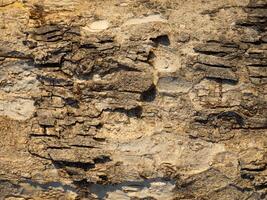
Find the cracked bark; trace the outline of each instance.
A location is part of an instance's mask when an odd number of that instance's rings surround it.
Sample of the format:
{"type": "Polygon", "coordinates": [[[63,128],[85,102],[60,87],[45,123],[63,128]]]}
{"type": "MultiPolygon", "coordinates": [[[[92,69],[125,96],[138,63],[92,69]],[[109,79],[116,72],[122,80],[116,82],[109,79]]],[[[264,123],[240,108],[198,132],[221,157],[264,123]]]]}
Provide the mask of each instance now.
{"type": "Polygon", "coordinates": [[[1,135],[0,148],[0,199],[158,199],[220,199],[266,199],[267,191],[266,183],[267,161],[266,150],[267,104],[266,83],[267,49],[266,51],[267,4],[263,1],[256,0],[200,2],[195,0],[185,1],[151,0],[139,1],[49,1],[5,1],[0,6],[0,14],[4,16],[0,22],[2,29],[0,40],[0,131],[1,135]]]}

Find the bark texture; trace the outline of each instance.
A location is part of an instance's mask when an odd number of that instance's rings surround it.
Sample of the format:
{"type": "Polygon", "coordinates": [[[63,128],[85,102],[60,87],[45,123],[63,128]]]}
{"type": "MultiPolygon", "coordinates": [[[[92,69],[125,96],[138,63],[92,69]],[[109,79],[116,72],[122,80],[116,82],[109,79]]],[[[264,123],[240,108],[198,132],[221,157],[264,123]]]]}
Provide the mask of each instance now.
{"type": "Polygon", "coordinates": [[[267,0],[259,0],[107,0],[1,0],[0,5],[0,187],[0,200],[74,199],[133,200],[267,200],[267,0]]]}

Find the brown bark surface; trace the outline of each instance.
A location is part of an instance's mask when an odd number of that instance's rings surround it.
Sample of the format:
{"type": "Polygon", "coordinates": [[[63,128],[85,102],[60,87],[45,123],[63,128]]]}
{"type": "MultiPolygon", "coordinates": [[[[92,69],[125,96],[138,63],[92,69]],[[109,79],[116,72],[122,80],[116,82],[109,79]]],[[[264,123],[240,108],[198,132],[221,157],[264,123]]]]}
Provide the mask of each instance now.
{"type": "Polygon", "coordinates": [[[261,0],[109,0],[4,0],[0,1],[0,200],[53,199],[153,200],[263,200],[267,198],[267,0],[261,0]]]}

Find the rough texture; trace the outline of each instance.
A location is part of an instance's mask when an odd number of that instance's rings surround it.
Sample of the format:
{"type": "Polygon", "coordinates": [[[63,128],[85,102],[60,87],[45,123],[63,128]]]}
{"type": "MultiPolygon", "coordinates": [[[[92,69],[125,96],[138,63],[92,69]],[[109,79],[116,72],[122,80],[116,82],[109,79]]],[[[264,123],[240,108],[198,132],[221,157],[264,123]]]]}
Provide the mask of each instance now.
{"type": "Polygon", "coordinates": [[[267,0],[134,0],[1,0],[0,5],[0,180],[0,199],[16,200],[33,199],[52,199],[167,200],[193,199],[204,200],[254,200],[267,199],[267,12],[267,0]]]}

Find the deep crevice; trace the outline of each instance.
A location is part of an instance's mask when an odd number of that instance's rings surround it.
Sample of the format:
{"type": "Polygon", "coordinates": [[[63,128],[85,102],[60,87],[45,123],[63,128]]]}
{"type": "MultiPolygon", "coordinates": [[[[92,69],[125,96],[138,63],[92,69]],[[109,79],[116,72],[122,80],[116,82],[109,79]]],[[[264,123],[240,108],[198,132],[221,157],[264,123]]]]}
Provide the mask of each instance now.
{"type": "Polygon", "coordinates": [[[142,93],[140,98],[141,100],[142,101],[147,102],[151,102],[155,100],[157,94],[157,90],[155,85],[153,84],[150,88],[142,93]]]}
{"type": "Polygon", "coordinates": [[[143,110],[141,106],[137,106],[135,107],[130,109],[120,108],[110,109],[106,109],[106,111],[113,112],[117,112],[122,113],[126,115],[130,118],[141,118],[143,110]]]}
{"type": "Polygon", "coordinates": [[[239,81],[240,80],[229,79],[231,78],[227,79],[229,78],[219,78],[215,77],[217,78],[213,77],[205,77],[209,80],[212,80],[218,82],[219,83],[232,85],[236,85],[239,81]]]}
{"type": "Polygon", "coordinates": [[[103,155],[99,156],[98,157],[93,159],[93,160],[95,164],[102,163],[106,163],[112,161],[112,160],[109,156],[103,155]]]}
{"type": "Polygon", "coordinates": [[[52,161],[54,165],[58,168],[63,168],[68,167],[79,168],[84,170],[87,171],[91,169],[95,168],[95,164],[94,163],[80,162],[63,161],[52,161]]]}
{"type": "Polygon", "coordinates": [[[73,98],[69,97],[70,98],[65,98],[63,99],[66,105],[70,106],[74,108],[79,108],[79,101],[73,98]]]}
{"type": "Polygon", "coordinates": [[[150,40],[154,42],[156,45],[157,46],[159,45],[168,46],[170,45],[170,41],[168,36],[166,33],[165,35],[161,35],[156,37],[157,38],[151,38],[150,40]]]}

